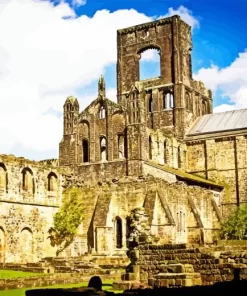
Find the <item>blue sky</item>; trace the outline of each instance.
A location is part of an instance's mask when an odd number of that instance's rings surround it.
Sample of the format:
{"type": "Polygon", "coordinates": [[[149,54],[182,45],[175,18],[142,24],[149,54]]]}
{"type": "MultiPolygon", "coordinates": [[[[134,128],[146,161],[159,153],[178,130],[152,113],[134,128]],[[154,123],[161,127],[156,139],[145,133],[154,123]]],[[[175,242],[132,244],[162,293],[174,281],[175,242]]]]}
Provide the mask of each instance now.
{"type": "MultiPolygon", "coordinates": [[[[62,107],[67,96],[72,95],[77,96],[82,110],[97,96],[97,81],[102,72],[105,77],[107,88],[107,96],[116,101],[116,30],[156,19],[160,17],[177,14],[192,26],[193,49],[192,53],[194,78],[203,81],[208,88],[212,89],[214,100],[214,112],[218,112],[242,108],[247,108],[247,52],[246,23],[247,0],[224,1],[220,0],[153,0],[127,0],[123,1],[111,0],[0,0],[0,9],[0,134],[4,141],[0,141],[0,153],[11,154],[33,159],[58,158],[58,144],[62,138],[62,107]]],[[[156,74],[158,67],[158,63],[154,56],[143,56],[143,64],[146,74],[156,74]]]]}
{"type": "MultiPolygon", "coordinates": [[[[166,14],[170,6],[177,10],[181,5],[187,8],[199,22],[199,26],[193,30],[193,46],[192,59],[193,73],[197,73],[202,68],[208,68],[213,64],[221,68],[229,66],[237,57],[239,53],[244,51],[247,46],[246,29],[247,23],[246,18],[247,4],[247,0],[228,1],[218,0],[197,1],[193,0],[139,0],[132,1],[128,0],[123,1],[105,0],[100,1],[96,0],[88,0],[86,4],[74,8],[78,16],[86,14],[88,16],[92,17],[98,10],[107,9],[111,12],[121,9],[135,9],[139,12],[151,17],[158,16],[166,14]]],[[[105,68],[105,75],[108,87],[112,88],[116,87],[115,69],[115,64],[105,68]]],[[[214,93],[214,108],[222,104],[222,96],[223,92],[218,88],[214,93]]],[[[145,63],[145,70],[155,72],[153,64],[148,68],[148,63],[145,63]]],[[[232,105],[234,102],[229,102],[229,98],[225,96],[224,101],[232,105]]],[[[95,80],[90,86],[95,89],[95,80]]],[[[67,1],[72,6],[73,1],[67,1]]],[[[88,86],[87,91],[91,88],[88,86]]]]}

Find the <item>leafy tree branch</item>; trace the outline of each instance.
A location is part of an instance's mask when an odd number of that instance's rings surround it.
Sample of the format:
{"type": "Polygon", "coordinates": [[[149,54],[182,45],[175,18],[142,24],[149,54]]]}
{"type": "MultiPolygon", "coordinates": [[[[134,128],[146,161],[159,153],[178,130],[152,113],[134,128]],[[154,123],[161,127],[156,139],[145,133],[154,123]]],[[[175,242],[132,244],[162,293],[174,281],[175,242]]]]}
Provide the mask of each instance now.
{"type": "Polygon", "coordinates": [[[50,228],[48,232],[50,241],[52,246],[56,246],[57,248],[56,254],[57,256],[71,244],[77,234],[79,226],[80,226],[83,220],[83,216],[84,210],[80,199],[81,195],[79,189],[70,189],[65,195],[64,193],[64,198],[63,203],[59,210],[55,215],[53,221],[53,227],[50,228]]]}

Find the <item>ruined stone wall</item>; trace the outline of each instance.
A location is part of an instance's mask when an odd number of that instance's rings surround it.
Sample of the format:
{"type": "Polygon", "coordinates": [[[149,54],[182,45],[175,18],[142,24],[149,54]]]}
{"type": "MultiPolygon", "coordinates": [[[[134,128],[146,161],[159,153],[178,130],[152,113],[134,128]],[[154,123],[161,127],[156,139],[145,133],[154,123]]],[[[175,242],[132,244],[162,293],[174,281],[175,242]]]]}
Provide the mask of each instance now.
{"type": "Polygon", "coordinates": [[[187,148],[183,141],[179,140],[175,137],[170,134],[166,134],[160,130],[150,130],[149,128],[148,132],[149,136],[149,140],[151,142],[146,148],[147,159],[149,159],[159,164],[166,164],[174,168],[186,169],[186,156],[187,148]]]}
{"type": "Polygon", "coordinates": [[[117,37],[118,54],[117,71],[117,76],[118,102],[127,108],[129,101],[129,92],[134,85],[139,89],[145,89],[146,93],[145,100],[146,120],[146,124],[149,128],[156,129],[163,129],[167,131],[173,131],[177,136],[181,138],[198,116],[212,112],[212,96],[210,91],[206,89],[202,82],[192,80],[191,61],[191,51],[192,47],[191,30],[190,26],[181,20],[179,16],[172,17],[124,29],[118,30],[117,37]],[[149,49],[154,49],[158,51],[160,55],[160,76],[140,81],[140,66],[139,62],[143,52],[149,49]]]}
{"type": "Polygon", "coordinates": [[[84,183],[90,184],[93,185],[103,181],[112,181],[112,179],[117,178],[117,179],[122,178],[127,175],[126,174],[126,160],[122,160],[109,162],[105,162],[94,164],[82,165],[78,167],[78,173],[82,178],[84,183]]]}
{"type": "Polygon", "coordinates": [[[104,97],[100,97],[94,101],[82,112],[78,115],[77,122],[73,129],[73,133],[68,134],[64,134],[63,138],[60,144],[60,165],[65,166],[77,167],[78,165],[98,163],[99,162],[110,161],[122,159],[126,157],[125,138],[125,114],[121,106],[118,105],[104,97]]]}
{"type": "MultiPolygon", "coordinates": [[[[176,271],[172,270],[172,268],[176,268],[176,265],[181,264],[190,264],[193,266],[194,272],[200,272],[202,283],[204,285],[211,285],[216,282],[231,281],[234,277],[233,271],[235,267],[240,267],[243,269],[241,278],[246,279],[247,260],[246,257],[246,246],[233,246],[226,249],[222,248],[220,251],[218,247],[206,248],[189,248],[182,244],[178,244],[176,245],[145,245],[139,247],[139,258],[137,263],[140,267],[141,279],[144,281],[148,279],[156,278],[159,273],[165,275],[166,272],[174,273],[173,281],[179,281],[179,277],[176,279],[176,271]]],[[[160,281],[159,285],[166,286],[165,284],[170,275],[166,280],[160,281]]],[[[152,283],[158,285],[157,280],[152,283]]],[[[171,283],[171,286],[176,285],[171,283]]]]}
{"type": "Polygon", "coordinates": [[[0,222],[0,232],[3,233],[1,241],[1,263],[13,262],[14,263],[25,263],[36,262],[47,256],[55,256],[55,249],[51,247],[49,239],[47,239],[48,235],[48,229],[52,226],[54,214],[57,212],[58,208],[54,206],[40,206],[24,204],[20,204],[13,202],[10,203],[6,202],[0,202],[1,211],[0,222]]]}
{"type": "Polygon", "coordinates": [[[223,213],[227,213],[233,206],[239,203],[246,203],[247,177],[247,157],[246,153],[247,143],[247,138],[244,134],[243,136],[215,137],[190,141],[187,141],[187,171],[193,173],[197,174],[214,181],[222,184],[225,188],[225,196],[223,201],[222,199],[223,209],[223,213]]]}
{"type": "MultiPolygon", "coordinates": [[[[139,73],[139,59],[142,52],[149,48],[153,48],[159,50],[162,57],[161,72],[160,76],[153,79],[151,83],[147,80],[145,87],[154,86],[165,84],[169,84],[173,82],[173,71],[179,71],[180,69],[173,69],[174,65],[172,62],[172,52],[174,44],[171,42],[171,38],[174,38],[177,46],[177,32],[180,21],[178,17],[164,19],[158,22],[153,22],[121,30],[118,31],[118,45],[118,94],[120,102],[124,102],[122,96],[125,92],[129,91],[134,83],[140,80],[139,73]]],[[[177,50],[180,50],[179,46],[177,50]]]]}
{"type": "Polygon", "coordinates": [[[0,255],[1,263],[8,262],[33,262],[39,260],[45,256],[54,255],[54,251],[49,244],[47,230],[52,226],[53,216],[61,203],[62,189],[62,182],[61,171],[57,165],[57,161],[47,161],[39,162],[29,161],[23,158],[19,158],[9,155],[0,155],[0,205],[1,209],[0,216],[0,255]]]}
{"type": "Polygon", "coordinates": [[[147,179],[129,178],[104,182],[100,184],[92,186],[83,186],[80,188],[82,204],[86,208],[83,224],[81,247],[81,253],[89,252],[108,255],[119,254],[125,254],[126,250],[126,241],[129,231],[128,220],[131,210],[140,207],[144,207],[148,215],[152,233],[156,239],[157,243],[175,243],[182,242],[199,243],[203,241],[208,243],[212,243],[214,239],[214,232],[219,229],[219,218],[216,212],[214,194],[212,191],[195,186],[188,186],[181,182],[170,183],[151,177],[147,179]],[[119,246],[119,239],[121,242],[119,246]]]}

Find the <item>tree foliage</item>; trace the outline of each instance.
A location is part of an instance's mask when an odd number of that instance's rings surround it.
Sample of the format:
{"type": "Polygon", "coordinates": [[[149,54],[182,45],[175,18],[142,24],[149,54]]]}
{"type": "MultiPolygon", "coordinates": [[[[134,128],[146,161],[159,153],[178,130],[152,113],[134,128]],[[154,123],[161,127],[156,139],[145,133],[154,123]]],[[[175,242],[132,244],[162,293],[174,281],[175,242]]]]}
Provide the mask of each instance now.
{"type": "Polygon", "coordinates": [[[55,215],[53,221],[53,227],[50,228],[48,232],[50,241],[52,246],[57,246],[56,256],[57,256],[70,245],[73,241],[76,235],[77,235],[78,229],[82,222],[84,210],[80,200],[80,195],[77,189],[72,189],[69,193],[64,196],[63,203],[59,210],[55,215]]]}
{"type": "Polygon", "coordinates": [[[242,240],[247,238],[247,206],[240,206],[229,216],[222,222],[220,234],[221,238],[242,240]]]}

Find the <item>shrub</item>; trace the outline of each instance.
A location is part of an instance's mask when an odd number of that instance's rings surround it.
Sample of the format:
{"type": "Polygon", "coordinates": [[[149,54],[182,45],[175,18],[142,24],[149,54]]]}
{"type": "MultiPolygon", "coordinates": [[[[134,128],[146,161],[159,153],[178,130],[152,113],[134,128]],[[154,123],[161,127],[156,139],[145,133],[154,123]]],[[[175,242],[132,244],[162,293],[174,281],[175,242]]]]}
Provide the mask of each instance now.
{"type": "Polygon", "coordinates": [[[221,238],[242,240],[247,238],[247,206],[240,206],[221,223],[221,229],[220,234],[221,238]]]}

